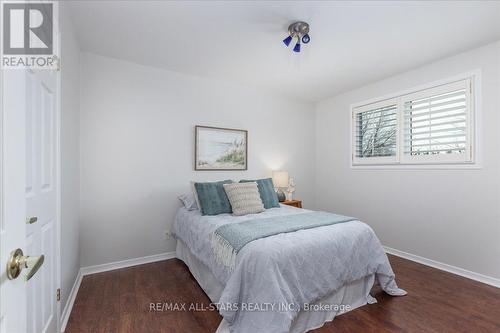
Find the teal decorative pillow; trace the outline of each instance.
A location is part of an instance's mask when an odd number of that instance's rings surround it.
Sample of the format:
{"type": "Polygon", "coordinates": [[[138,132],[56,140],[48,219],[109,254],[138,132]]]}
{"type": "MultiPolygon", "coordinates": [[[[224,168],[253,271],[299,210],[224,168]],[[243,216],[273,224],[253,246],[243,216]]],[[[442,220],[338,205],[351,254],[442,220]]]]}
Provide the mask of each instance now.
{"type": "Polygon", "coordinates": [[[234,182],[231,180],[226,180],[222,181],[215,182],[195,183],[194,185],[200,206],[200,210],[202,215],[216,215],[226,213],[232,213],[231,206],[223,186],[223,184],[228,184],[234,182]]]}
{"type": "Polygon", "coordinates": [[[279,203],[277,195],[274,189],[273,183],[271,177],[266,179],[250,180],[240,180],[240,183],[249,182],[256,182],[258,186],[259,193],[265,209],[267,209],[275,207],[279,207],[279,203]]]}

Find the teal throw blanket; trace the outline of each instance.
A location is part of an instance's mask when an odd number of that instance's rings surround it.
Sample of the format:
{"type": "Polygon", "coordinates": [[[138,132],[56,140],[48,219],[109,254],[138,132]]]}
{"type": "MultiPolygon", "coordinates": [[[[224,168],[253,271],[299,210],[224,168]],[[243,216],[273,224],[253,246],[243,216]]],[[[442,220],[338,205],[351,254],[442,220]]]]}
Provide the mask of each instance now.
{"type": "Polygon", "coordinates": [[[305,213],[249,220],[237,223],[231,223],[221,226],[215,230],[212,240],[212,246],[219,262],[228,267],[234,268],[237,253],[248,243],[258,239],[275,235],[282,233],[287,233],[341,223],[356,220],[355,218],[335,214],[331,213],[318,211],[318,212],[305,213]]]}

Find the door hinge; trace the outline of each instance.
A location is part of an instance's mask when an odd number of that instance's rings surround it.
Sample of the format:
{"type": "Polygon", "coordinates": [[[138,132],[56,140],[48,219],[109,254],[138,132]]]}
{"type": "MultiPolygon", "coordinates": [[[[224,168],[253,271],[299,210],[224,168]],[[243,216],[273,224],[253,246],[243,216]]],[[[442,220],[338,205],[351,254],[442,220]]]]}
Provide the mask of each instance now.
{"type": "Polygon", "coordinates": [[[56,297],[57,301],[60,301],[61,299],[61,291],[59,287],[56,292],[56,297]]]}
{"type": "Polygon", "coordinates": [[[55,55],[52,56],[53,64],[54,62],[56,66],[55,69],[56,71],[60,71],[61,69],[61,61],[59,57],[55,55]]]}

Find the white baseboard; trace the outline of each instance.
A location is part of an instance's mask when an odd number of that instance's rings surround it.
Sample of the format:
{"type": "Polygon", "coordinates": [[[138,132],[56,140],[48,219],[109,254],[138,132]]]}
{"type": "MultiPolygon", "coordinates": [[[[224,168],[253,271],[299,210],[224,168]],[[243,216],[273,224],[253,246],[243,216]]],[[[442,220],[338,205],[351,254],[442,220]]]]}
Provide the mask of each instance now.
{"type": "Polygon", "coordinates": [[[428,266],[451,273],[467,278],[490,285],[495,287],[500,288],[500,279],[495,278],[454,266],[446,264],[433,260],[419,256],[385,246],[383,246],[385,252],[402,258],[406,259],[428,266]]]}
{"type": "Polygon", "coordinates": [[[175,251],[169,252],[148,256],[137,258],[128,259],[120,261],[114,262],[98,265],[83,267],[81,269],[82,276],[103,272],[139,265],[149,263],[170,259],[175,258],[175,251]]]}
{"type": "Polygon", "coordinates": [[[170,259],[177,257],[175,251],[144,257],[136,258],[93,266],[82,267],[80,269],[65,306],[61,315],[61,332],[64,332],[70,316],[83,276],[123,268],[149,263],[170,259]]]}
{"type": "Polygon", "coordinates": [[[61,322],[60,326],[61,328],[61,332],[64,332],[70,316],[80,285],[83,277],[81,273],[81,270],[79,270],[73,286],[71,290],[65,306],[62,312],[61,317],[61,322]]]}

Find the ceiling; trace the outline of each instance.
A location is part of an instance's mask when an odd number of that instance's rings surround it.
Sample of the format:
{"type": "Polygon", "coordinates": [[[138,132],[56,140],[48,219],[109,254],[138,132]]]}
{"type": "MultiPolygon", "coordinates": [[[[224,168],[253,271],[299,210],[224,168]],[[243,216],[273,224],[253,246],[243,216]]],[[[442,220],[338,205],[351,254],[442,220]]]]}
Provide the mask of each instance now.
{"type": "Polygon", "coordinates": [[[260,1],[177,1],[73,1],[71,11],[82,50],[98,54],[194,75],[232,81],[304,101],[317,101],[366,84],[425,64],[450,55],[500,39],[500,2],[446,2],[394,2],[371,1],[367,2],[285,1],[268,2],[260,1]],[[311,25],[311,41],[298,55],[282,44],[288,25],[297,20],[304,20],[311,25]]]}

